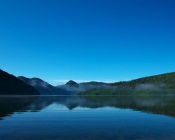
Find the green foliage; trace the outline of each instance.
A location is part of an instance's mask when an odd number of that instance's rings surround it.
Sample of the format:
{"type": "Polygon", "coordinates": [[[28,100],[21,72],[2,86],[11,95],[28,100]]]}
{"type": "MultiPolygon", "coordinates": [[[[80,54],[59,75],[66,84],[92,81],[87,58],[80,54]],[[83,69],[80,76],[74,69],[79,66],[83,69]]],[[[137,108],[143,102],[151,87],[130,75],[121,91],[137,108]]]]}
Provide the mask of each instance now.
{"type": "Polygon", "coordinates": [[[97,88],[95,89],[87,90],[87,91],[79,93],[79,95],[113,95],[113,92],[110,90],[102,88],[97,88]]]}
{"type": "Polygon", "coordinates": [[[149,95],[147,94],[152,95],[159,95],[170,94],[174,94],[175,92],[175,90],[168,90],[156,91],[146,90],[138,91],[132,90],[134,91],[120,90],[111,90],[100,88],[99,89],[95,89],[87,90],[88,91],[78,93],[78,95],[91,96],[96,96],[100,95],[98,96],[105,95],[149,95]]]}
{"type": "Polygon", "coordinates": [[[166,89],[168,86],[168,88],[175,89],[175,72],[171,73],[170,73],[158,75],[148,77],[140,78],[138,79],[125,82],[121,82],[111,83],[108,85],[115,86],[125,86],[134,87],[138,84],[150,84],[161,85],[165,85],[166,89]]]}
{"type": "Polygon", "coordinates": [[[137,95],[156,94],[174,94],[175,92],[175,73],[166,73],[168,74],[163,74],[154,76],[146,77],[130,81],[122,82],[110,83],[111,89],[106,89],[104,88],[92,89],[78,94],[81,95],[137,95]],[[144,86],[149,88],[143,88],[137,89],[137,85],[138,87],[139,85],[144,86]],[[151,86],[153,87],[148,87],[151,86]]]}

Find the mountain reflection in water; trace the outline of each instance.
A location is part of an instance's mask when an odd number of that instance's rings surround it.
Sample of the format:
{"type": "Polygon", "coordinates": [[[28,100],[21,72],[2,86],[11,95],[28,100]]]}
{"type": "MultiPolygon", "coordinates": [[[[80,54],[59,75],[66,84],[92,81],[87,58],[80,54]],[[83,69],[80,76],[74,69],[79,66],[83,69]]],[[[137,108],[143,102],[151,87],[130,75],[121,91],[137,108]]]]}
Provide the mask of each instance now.
{"type": "Polygon", "coordinates": [[[175,105],[175,96],[20,96],[10,97],[0,96],[0,140],[37,140],[35,139],[44,140],[97,140],[97,139],[104,140],[175,140],[175,105]]]}
{"type": "Polygon", "coordinates": [[[110,107],[115,108],[130,109],[149,113],[160,114],[168,116],[175,117],[175,96],[25,96],[9,97],[11,96],[6,97],[2,96],[4,97],[0,97],[0,119],[2,120],[7,116],[9,116],[14,113],[19,112],[17,113],[24,112],[37,112],[42,110],[53,104],[62,105],[66,107],[70,110],[72,110],[78,107],[94,109],[99,108],[110,107]]]}

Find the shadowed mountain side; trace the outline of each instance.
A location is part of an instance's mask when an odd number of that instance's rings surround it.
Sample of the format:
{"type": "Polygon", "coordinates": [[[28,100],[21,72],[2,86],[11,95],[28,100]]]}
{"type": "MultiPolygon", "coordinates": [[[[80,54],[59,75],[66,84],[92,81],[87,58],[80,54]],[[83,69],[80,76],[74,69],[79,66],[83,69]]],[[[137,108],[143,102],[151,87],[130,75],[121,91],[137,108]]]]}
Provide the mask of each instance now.
{"type": "Polygon", "coordinates": [[[38,95],[39,93],[31,86],[23,82],[14,76],[9,74],[8,73],[1,70],[0,71],[0,95],[38,95]]]}
{"type": "Polygon", "coordinates": [[[60,88],[56,88],[48,83],[38,78],[30,78],[32,79],[21,76],[19,76],[18,79],[19,79],[29,85],[30,85],[36,89],[40,94],[45,95],[68,95],[71,93],[65,90],[60,88]]]}

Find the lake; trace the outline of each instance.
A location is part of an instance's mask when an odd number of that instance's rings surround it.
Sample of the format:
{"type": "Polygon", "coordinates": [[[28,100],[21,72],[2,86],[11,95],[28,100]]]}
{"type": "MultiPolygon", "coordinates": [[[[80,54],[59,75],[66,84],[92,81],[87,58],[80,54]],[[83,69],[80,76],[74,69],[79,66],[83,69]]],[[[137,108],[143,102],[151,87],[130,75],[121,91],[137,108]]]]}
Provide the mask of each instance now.
{"type": "Polygon", "coordinates": [[[0,96],[0,140],[76,140],[166,140],[175,140],[175,96],[18,96],[14,97],[8,96],[0,96]]]}

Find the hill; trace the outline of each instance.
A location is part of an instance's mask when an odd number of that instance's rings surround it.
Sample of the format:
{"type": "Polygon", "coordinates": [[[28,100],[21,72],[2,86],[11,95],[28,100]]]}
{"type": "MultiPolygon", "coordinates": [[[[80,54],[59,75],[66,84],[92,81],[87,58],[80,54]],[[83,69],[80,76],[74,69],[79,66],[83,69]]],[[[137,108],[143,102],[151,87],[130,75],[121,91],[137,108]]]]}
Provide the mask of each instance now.
{"type": "Polygon", "coordinates": [[[71,80],[69,81],[65,84],[65,85],[73,87],[79,87],[79,84],[72,80],[71,80]]]}
{"type": "Polygon", "coordinates": [[[113,83],[110,83],[108,84],[111,88],[112,89],[108,88],[108,89],[103,87],[91,89],[80,93],[78,94],[85,95],[105,95],[124,94],[174,94],[175,92],[175,72],[171,72],[173,73],[169,73],[152,76],[146,77],[141,78],[129,81],[125,81],[113,83]]]}
{"type": "Polygon", "coordinates": [[[31,86],[23,82],[14,76],[2,70],[0,70],[0,95],[38,95],[39,93],[31,86]]]}
{"type": "Polygon", "coordinates": [[[152,84],[162,87],[174,89],[175,87],[175,72],[171,72],[173,73],[169,73],[157,75],[153,76],[145,77],[129,81],[123,82],[110,83],[111,86],[127,86],[134,87],[138,85],[139,84],[152,84]]]}
{"type": "Polygon", "coordinates": [[[65,95],[70,94],[69,92],[63,89],[59,88],[57,88],[42,80],[43,79],[35,78],[28,78],[21,76],[19,76],[18,79],[19,79],[29,85],[30,85],[36,89],[40,94],[45,95],[65,95]]]}
{"type": "Polygon", "coordinates": [[[101,87],[106,88],[110,88],[111,86],[106,83],[93,81],[89,82],[77,83],[75,81],[69,80],[71,81],[68,81],[65,85],[57,86],[57,88],[60,88],[72,93],[73,94],[79,93],[80,92],[84,92],[88,90],[90,90],[96,88],[103,88],[101,87]]]}

